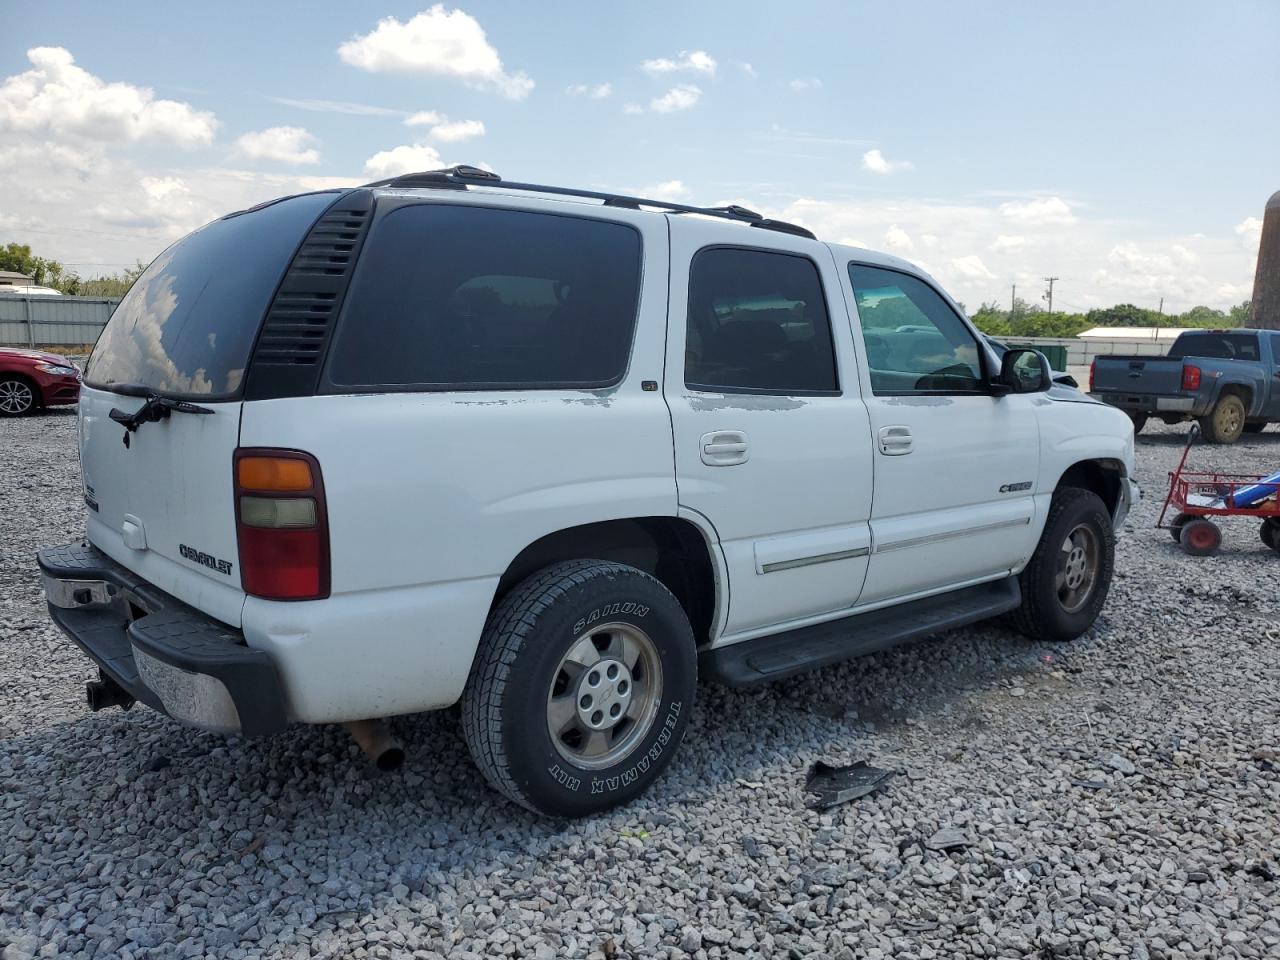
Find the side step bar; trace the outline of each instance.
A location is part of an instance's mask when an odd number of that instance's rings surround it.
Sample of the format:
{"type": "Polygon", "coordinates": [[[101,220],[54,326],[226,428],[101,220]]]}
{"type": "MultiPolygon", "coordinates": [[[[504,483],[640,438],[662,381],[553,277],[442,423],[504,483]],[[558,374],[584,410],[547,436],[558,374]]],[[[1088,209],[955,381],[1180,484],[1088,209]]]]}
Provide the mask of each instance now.
{"type": "Polygon", "coordinates": [[[704,650],[700,656],[699,673],[718,682],[737,687],[776,680],[1012,611],[1022,603],[1017,577],[1008,578],[794,630],[704,650]]]}

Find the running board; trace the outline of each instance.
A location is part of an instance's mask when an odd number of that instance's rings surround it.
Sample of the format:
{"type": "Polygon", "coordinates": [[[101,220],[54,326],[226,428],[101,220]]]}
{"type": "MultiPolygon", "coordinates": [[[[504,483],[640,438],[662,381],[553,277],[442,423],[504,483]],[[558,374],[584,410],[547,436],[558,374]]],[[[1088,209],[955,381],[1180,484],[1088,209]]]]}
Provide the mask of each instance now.
{"type": "Polygon", "coordinates": [[[700,655],[699,673],[717,682],[736,687],[780,679],[1003,614],[1021,605],[1021,595],[1017,577],[1010,577],[823,623],[705,650],[700,655]]]}

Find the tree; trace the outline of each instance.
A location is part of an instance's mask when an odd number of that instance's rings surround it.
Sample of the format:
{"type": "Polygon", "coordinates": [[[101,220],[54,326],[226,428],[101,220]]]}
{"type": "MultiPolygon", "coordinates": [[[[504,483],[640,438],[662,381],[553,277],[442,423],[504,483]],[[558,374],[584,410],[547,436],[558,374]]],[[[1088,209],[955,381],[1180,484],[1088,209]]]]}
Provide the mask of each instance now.
{"type": "Polygon", "coordinates": [[[1230,309],[1228,316],[1230,326],[1234,328],[1245,327],[1250,325],[1252,313],[1252,305],[1250,300],[1246,300],[1230,309]]]}
{"type": "Polygon", "coordinates": [[[1175,325],[1170,323],[1172,318],[1163,316],[1156,311],[1138,307],[1132,304],[1121,304],[1111,307],[1091,310],[1084,316],[1089,326],[1122,327],[1126,326],[1137,327],[1153,327],[1165,325],[1175,325]]]}
{"type": "Polygon", "coordinates": [[[84,280],[80,281],[80,295],[87,296],[121,298],[128,290],[146,268],[147,264],[137,261],[134,267],[128,268],[119,274],[84,280]]]}
{"type": "Polygon", "coordinates": [[[1196,306],[1175,318],[1178,326],[1213,328],[1222,328],[1229,325],[1228,315],[1223,311],[1203,306],[1196,306]]]}

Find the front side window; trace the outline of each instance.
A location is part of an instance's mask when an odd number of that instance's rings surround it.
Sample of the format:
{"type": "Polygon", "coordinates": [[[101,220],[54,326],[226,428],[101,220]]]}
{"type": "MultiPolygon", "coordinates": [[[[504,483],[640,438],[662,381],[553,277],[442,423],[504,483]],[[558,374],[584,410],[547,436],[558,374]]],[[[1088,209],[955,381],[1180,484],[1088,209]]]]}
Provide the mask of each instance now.
{"type": "Polygon", "coordinates": [[[594,219],[462,205],[414,204],[390,212],[372,229],[353,280],[329,362],[329,381],[339,387],[412,387],[424,389],[587,388],[617,384],[626,370],[637,317],[641,266],[640,235],[630,226],[594,219]]]}
{"type": "Polygon", "coordinates": [[[923,280],[898,271],[853,263],[848,267],[862,330],[872,389],[877,396],[925,393],[986,393],[977,341],[954,310],[923,280]]]}
{"type": "Polygon", "coordinates": [[[737,248],[711,248],[698,252],[690,266],[685,378],[687,386],[696,390],[791,395],[835,393],[838,389],[830,325],[821,281],[816,265],[806,257],[737,248]]]}

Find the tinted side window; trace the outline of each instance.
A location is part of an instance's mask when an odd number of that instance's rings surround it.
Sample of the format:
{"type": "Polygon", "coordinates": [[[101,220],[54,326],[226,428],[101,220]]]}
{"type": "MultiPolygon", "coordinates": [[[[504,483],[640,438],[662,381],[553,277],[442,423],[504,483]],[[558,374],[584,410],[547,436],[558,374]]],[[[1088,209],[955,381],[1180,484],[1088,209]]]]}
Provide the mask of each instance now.
{"type": "Polygon", "coordinates": [[[1175,342],[1167,355],[1171,358],[1196,357],[1255,361],[1259,360],[1258,341],[1256,335],[1246,334],[1182,334],[1175,342]]]}
{"type": "Polygon", "coordinates": [[[85,375],[89,385],[105,388],[132,383],[167,394],[206,397],[234,395],[238,391],[262,320],[276,287],[307,230],[338,195],[331,192],[297,196],[212,222],[172,245],[152,262],[117,306],[92,353],[85,375]]]}
{"type": "Polygon", "coordinates": [[[861,324],[872,388],[875,394],[986,392],[977,341],[946,301],[926,283],[912,275],[850,262],[848,267],[861,324]]]}
{"type": "Polygon", "coordinates": [[[329,381],[342,386],[410,386],[426,389],[471,389],[593,387],[617,383],[625,372],[637,316],[642,246],[637,231],[625,225],[592,219],[461,205],[418,204],[394,210],[373,227],[353,280],[329,362],[329,381]]]}
{"type": "Polygon", "coordinates": [[[741,391],[787,395],[836,392],[838,388],[829,319],[818,269],[807,257],[732,248],[711,248],[699,252],[692,261],[690,271],[685,380],[689,388],[721,392],[741,391]]]}

